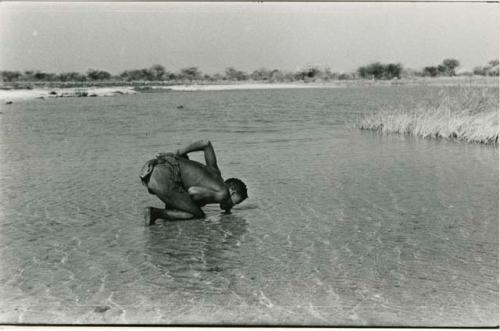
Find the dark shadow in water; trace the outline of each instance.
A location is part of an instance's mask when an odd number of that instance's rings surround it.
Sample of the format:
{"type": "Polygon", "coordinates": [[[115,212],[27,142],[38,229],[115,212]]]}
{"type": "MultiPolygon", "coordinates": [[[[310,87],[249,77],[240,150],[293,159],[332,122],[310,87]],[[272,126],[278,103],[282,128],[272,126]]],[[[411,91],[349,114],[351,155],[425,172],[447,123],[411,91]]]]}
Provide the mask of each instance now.
{"type": "Polygon", "coordinates": [[[179,221],[175,222],[158,221],[158,224],[145,229],[145,252],[149,257],[149,261],[162,273],[168,274],[173,280],[172,285],[183,288],[207,290],[206,282],[201,281],[220,276],[227,277],[240,268],[239,248],[247,231],[247,223],[245,219],[232,214],[226,215],[221,214],[208,217],[203,220],[179,221]]]}

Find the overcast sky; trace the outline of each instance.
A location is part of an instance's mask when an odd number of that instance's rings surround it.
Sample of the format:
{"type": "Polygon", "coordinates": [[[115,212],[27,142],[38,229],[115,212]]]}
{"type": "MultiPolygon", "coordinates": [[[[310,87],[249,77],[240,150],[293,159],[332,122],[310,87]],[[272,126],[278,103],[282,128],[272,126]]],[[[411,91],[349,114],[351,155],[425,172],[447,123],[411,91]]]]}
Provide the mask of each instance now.
{"type": "Polygon", "coordinates": [[[115,74],[126,69],[149,67],[153,64],[162,64],[171,72],[189,66],[198,66],[203,72],[214,73],[231,66],[247,71],[263,67],[272,69],[293,70],[309,65],[329,67],[334,71],[352,71],[361,65],[376,61],[387,62],[400,62],[406,67],[418,69],[427,65],[436,65],[449,56],[459,59],[465,70],[498,58],[499,42],[498,3],[227,3],[32,3],[2,2],[0,6],[0,70],[19,70],[36,69],[51,72],[75,71],[84,72],[89,68],[105,69],[115,74]]]}

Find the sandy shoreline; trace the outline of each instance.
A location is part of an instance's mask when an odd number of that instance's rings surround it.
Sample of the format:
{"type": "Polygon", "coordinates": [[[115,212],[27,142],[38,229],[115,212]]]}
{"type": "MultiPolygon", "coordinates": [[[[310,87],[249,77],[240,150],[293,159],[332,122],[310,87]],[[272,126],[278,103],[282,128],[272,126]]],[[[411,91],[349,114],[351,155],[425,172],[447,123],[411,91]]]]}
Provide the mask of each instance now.
{"type": "Polygon", "coordinates": [[[282,89],[303,89],[326,88],[338,88],[372,86],[435,86],[439,87],[468,85],[478,87],[499,87],[499,82],[497,77],[443,77],[439,78],[428,78],[406,79],[387,81],[355,80],[351,80],[307,83],[303,82],[285,83],[267,83],[255,82],[215,84],[210,84],[198,83],[186,85],[157,85],[153,84],[144,86],[87,87],[57,88],[42,87],[30,89],[0,89],[0,101],[3,103],[24,100],[66,97],[106,97],[147,92],[190,91],[220,91],[243,90],[282,89]]]}
{"type": "Polygon", "coordinates": [[[208,85],[200,84],[186,85],[164,86],[133,87],[127,86],[105,87],[71,88],[45,88],[23,89],[0,90],[0,101],[4,103],[25,100],[66,97],[104,97],[132,94],[154,92],[183,91],[187,92],[194,91],[216,91],[274,89],[297,89],[320,88],[341,88],[342,86],[335,84],[316,84],[311,84],[218,84],[208,85]]]}
{"type": "Polygon", "coordinates": [[[127,94],[134,94],[139,93],[132,87],[105,87],[101,88],[97,87],[90,87],[88,88],[46,88],[24,89],[0,90],[0,101],[4,102],[37,99],[68,97],[94,97],[113,96],[127,94]]]}
{"type": "Polygon", "coordinates": [[[180,85],[167,87],[174,91],[213,91],[236,90],[248,90],[271,89],[291,89],[326,88],[338,88],[345,87],[340,84],[328,83],[260,83],[247,83],[243,84],[224,84],[204,85],[200,84],[188,85],[180,85]]]}

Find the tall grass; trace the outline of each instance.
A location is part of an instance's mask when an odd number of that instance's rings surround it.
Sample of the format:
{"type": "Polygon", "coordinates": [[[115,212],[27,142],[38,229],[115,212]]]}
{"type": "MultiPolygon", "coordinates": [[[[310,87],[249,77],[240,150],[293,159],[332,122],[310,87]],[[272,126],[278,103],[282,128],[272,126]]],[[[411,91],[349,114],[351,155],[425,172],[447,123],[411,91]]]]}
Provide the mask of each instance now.
{"type": "Polygon", "coordinates": [[[362,119],[359,125],[359,129],[378,131],[384,133],[395,133],[412,135],[427,138],[439,138],[459,140],[472,143],[493,144],[498,145],[499,127],[499,115],[498,88],[459,87],[454,89],[441,89],[437,96],[427,100],[413,101],[409,105],[380,110],[362,119]]]}

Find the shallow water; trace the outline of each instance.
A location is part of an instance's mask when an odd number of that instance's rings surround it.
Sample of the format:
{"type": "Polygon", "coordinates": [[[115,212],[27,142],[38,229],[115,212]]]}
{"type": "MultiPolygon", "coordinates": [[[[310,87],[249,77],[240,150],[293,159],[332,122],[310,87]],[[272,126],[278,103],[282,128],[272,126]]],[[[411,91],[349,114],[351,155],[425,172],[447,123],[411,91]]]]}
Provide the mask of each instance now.
{"type": "Polygon", "coordinates": [[[426,94],[428,88],[404,87],[373,87],[336,89],[192,92],[175,92],[103,98],[75,98],[18,102],[2,108],[0,155],[1,214],[0,263],[0,323],[8,323],[221,324],[457,326],[498,326],[498,148],[485,146],[380,135],[347,128],[358,116],[387,104],[399,104],[426,94]],[[224,177],[240,177],[248,184],[250,198],[224,217],[216,207],[206,207],[208,219],[143,226],[142,210],[146,205],[163,206],[159,200],[147,193],[137,177],[143,162],[159,151],[169,151],[200,137],[212,139],[224,177]]]}

